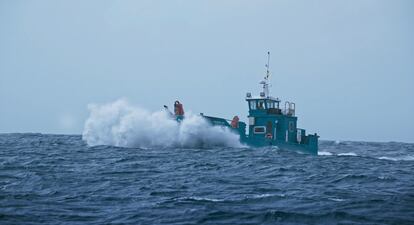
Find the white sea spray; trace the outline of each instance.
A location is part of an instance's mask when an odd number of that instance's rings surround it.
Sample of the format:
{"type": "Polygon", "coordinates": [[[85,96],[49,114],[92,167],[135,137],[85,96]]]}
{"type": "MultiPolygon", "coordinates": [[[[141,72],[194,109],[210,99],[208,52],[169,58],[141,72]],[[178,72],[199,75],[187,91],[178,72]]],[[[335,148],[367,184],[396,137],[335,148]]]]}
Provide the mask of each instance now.
{"type": "Polygon", "coordinates": [[[88,107],[90,114],[85,123],[84,130],[82,136],[83,140],[90,146],[103,145],[107,145],[123,147],[139,147],[143,148],[162,147],[178,147],[189,148],[212,147],[218,146],[225,147],[241,147],[238,135],[232,132],[227,128],[214,126],[209,125],[207,121],[199,115],[195,115],[190,112],[186,114],[185,118],[180,124],[176,121],[166,112],[162,110],[154,112],[130,105],[126,100],[122,99],[111,103],[105,104],[90,104],[88,107]]]}

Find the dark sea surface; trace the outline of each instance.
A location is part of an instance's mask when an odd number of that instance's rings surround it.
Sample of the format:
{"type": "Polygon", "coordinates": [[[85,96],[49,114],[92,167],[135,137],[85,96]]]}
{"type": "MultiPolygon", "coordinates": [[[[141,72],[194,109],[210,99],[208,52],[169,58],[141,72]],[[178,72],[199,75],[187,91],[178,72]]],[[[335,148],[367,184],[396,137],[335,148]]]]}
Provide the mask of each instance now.
{"type": "Polygon", "coordinates": [[[397,143],[347,142],[320,141],[320,156],[305,155],[274,148],[266,148],[164,149],[143,149],[106,146],[88,147],[79,135],[1,134],[0,139],[0,224],[414,224],[414,144],[397,143]]]}

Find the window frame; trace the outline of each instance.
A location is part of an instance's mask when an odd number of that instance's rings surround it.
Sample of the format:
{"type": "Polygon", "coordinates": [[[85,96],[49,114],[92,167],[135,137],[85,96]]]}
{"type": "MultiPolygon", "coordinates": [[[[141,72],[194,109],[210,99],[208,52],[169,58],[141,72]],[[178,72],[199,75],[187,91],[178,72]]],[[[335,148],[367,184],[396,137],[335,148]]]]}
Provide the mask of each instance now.
{"type": "Polygon", "coordinates": [[[258,100],[257,103],[257,107],[256,108],[260,110],[266,109],[266,102],[263,100],[258,100]],[[262,108],[259,107],[260,104],[258,103],[263,103],[262,106],[262,108]]]}
{"type": "Polygon", "coordinates": [[[268,109],[272,108],[271,105],[271,101],[266,101],[266,108],[268,109]]]}
{"type": "Polygon", "coordinates": [[[256,102],[258,101],[254,100],[250,100],[249,102],[249,106],[250,110],[256,110],[257,109],[256,105],[257,103],[256,102]]]}
{"type": "Polygon", "coordinates": [[[264,126],[254,126],[253,129],[253,133],[256,134],[265,134],[266,132],[266,127],[264,126]],[[263,132],[258,132],[257,133],[256,128],[263,128],[263,132]]]}

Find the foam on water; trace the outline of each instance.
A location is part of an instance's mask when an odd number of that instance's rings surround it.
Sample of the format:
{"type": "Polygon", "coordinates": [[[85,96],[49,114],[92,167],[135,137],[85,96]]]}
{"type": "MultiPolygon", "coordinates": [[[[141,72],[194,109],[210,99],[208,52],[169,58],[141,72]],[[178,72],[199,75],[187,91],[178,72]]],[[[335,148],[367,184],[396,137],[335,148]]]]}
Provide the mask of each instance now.
{"type": "Polygon", "coordinates": [[[345,152],[347,153],[342,153],[336,154],[339,156],[357,156],[357,154],[353,152],[345,152]]]}
{"type": "Polygon", "coordinates": [[[394,157],[384,156],[377,158],[383,160],[398,161],[412,161],[414,160],[414,156],[408,155],[404,156],[400,156],[394,157]]]}
{"type": "Polygon", "coordinates": [[[88,108],[90,112],[89,118],[86,120],[82,137],[90,146],[103,145],[107,145],[123,147],[139,147],[143,148],[162,147],[180,147],[189,148],[212,147],[218,146],[225,147],[242,147],[239,141],[239,135],[232,133],[228,128],[213,126],[209,125],[207,121],[200,116],[192,114],[191,112],[186,114],[186,118],[180,123],[171,118],[167,112],[161,111],[151,112],[147,110],[130,105],[127,101],[122,99],[108,104],[90,104],[88,108]]]}
{"type": "Polygon", "coordinates": [[[222,202],[226,200],[218,199],[207,198],[199,197],[194,196],[196,197],[191,197],[183,198],[183,200],[187,200],[202,201],[217,202],[222,202]]]}
{"type": "Polygon", "coordinates": [[[325,151],[320,151],[319,150],[318,155],[323,156],[334,156],[332,155],[339,156],[359,156],[356,153],[352,152],[337,153],[335,154],[331,152],[325,151]]]}
{"type": "Polygon", "coordinates": [[[332,156],[333,154],[331,152],[323,151],[318,151],[318,155],[323,156],[332,156]]]}
{"type": "MultiPolygon", "coordinates": [[[[394,155],[386,156],[375,156],[363,155],[364,157],[377,158],[375,159],[394,161],[414,161],[414,156],[410,155],[392,156],[394,155]]],[[[327,151],[319,151],[318,154],[320,156],[359,156],[359,155],[353,152],[334,153],[327,151]]]]}

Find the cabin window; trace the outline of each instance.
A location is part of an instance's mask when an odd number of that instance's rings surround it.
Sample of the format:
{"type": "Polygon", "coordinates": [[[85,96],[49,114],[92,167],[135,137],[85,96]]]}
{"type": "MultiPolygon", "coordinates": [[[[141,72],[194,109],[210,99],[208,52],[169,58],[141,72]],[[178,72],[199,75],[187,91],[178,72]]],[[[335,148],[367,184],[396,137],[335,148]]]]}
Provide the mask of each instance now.
{"type": "Polygon", "coordinates": [[[267,131],[266,130],[265,126],[255,126],[254,129],[254,133],[257,134],[263,134],[267,131]]]}
{"type": "Polygon", "coordinates": [[[265,101],[261,100],[259,102],[258,100],[257,108],[260,109],[264,109],[264,102],[265,101]]]}
{"type": "Polygon", "coordinates": [[[256,108],[256,102],[254,101],[249,101],[250,107],[251,110],[255,110],[256,108]]]}
{"type": "Polygon", "coordinates": [[[267,103],[266,106],[267,104],[267,109],[273,108],[271,106],[272,103],[270,102],[265,102],[267,103]]]}

